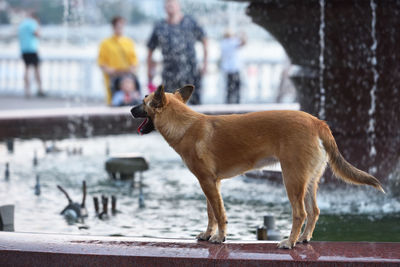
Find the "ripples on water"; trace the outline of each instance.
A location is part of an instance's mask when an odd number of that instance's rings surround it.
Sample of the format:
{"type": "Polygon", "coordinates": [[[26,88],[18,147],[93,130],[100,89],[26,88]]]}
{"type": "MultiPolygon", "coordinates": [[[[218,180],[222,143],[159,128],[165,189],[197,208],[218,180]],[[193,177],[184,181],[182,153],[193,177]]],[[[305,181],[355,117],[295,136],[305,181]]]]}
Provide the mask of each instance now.
{"type": "MultiPolygon", "coordinates": [[[[38,140],[16,141],[14,154],[8,154],[4,145],[0,147],[0,205],[15,204],[15,230],[21,232],[66,233],[101,235],[118,235],[187,238],[193,237],[206,228],[207,220],[205,198],[196,179],[184,165],[179,157],[157,133],[144,136],[130,135],[91,138],[87,139],[70,139],[57,142],[57,146],[64,149],[76,147],[83,147],[83,155],[68,156],[65,151],[54,154],[45,154],[42,142],[38,140]],[[144,173],[144,196],[146,208],[142,209],[138,207],[138,188],[131,190],[128,183],[116,183],[110,180],[104,169],[104,163],[107,158],[105,153],[108,142],[112,153],[140,152],[150,161],[150,169],[144,173]],[[87,183],[88,195],[86,203],[90,216],[84,221],[89,229],[79,229],[77,225],[69,225],[59,213],[67,204],[66,198],[57,190],[56,185],[60,184],[67,190],[74,201],[80,202],[82,197],[81,184],[84,179],[87,183]],[[117,209],[121,212],[105,221],[95,218],[92,196],[117,195],[117,209]],[[35,175],[41,176],[41,196],[34,196],[35,175]],[[10,162],[10,181],[6,182],[3,177],[5,162],[10,162]],[[36,149],[40,164],[33,168],[33,156],[36,149]]],[[[238,177],[222,181],[222,192],[229,221],[228,231],[230,239],[254,240],[256,227],[262,224],[262,215],[273,214],[277,220],[277,226],[285,236],[290,233],[291,219],[290,206],[283,186],[271,184],[263,180],[238,177]]],[[[349,187],[349,189],[320,193],[318,200],[322,214],[350,213],[355,214],[386,214],[400,211],[400,203],[365,187],[349,187]]]]}

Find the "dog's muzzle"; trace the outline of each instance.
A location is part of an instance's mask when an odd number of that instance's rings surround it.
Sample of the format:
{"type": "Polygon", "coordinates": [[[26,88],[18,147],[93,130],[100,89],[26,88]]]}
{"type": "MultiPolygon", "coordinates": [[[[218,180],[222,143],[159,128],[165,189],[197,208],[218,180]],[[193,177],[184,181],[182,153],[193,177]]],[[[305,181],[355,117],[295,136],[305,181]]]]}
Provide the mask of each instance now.
{"type": "Polygon", "coordinates": [[[131,113],[134,118],[143,118],[148,117],[147,113],[145,112],[143,108],[143,104],[139,104],[141,105],[134,106],[131,110],[131,113]]]}
{"type": "Polygon", "coordinates": [[[142,135],[143,134],[147,134],[153,131],[155,128],[152,120],[144,110],[143,108],[143,104],[141,104],[136,106],[131,109],[131,113],[134,118],[145,118],[143,122],[141,123],[137,129],[137,132],[142,135]]]}

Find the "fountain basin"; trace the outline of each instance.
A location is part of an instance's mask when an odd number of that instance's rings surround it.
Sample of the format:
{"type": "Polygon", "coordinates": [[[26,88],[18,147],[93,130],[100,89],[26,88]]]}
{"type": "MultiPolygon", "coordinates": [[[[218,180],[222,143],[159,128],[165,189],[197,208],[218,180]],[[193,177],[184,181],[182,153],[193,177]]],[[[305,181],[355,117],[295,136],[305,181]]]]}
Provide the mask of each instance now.
{"type": "MultiPolygon", "coordinates": [[[[206,199],[196,178],[186,167],[176,152],[156,133],[140,136],[135,133],[130,135],[85,138],[81,139],[75,138],[57,141],[56,145],[61,151],[57,153],[45,153],[41,140],[15,140],[14,154],[9,154],[5,146],[0,146],[0,205],[11,204],[15,205],[15,216],[14,225],[15,231],[49,233],[99,235],[118,236],[147,236],[172,238],[193,238],[206,227],[207,222],[206,199]],[[106,152],[107,146],[112,154],[124,154],[134,151],[141,154],[151,163],[149,169],[143,173],[142,182],[133,188],[131,181],[117,181],[110,179],[104,168],[104,163],[109,157],[106,152]],[[64,195],[56,188],[60,184],[70,195],[73,200],[80,202],[82,195],[81,188],[82,180],[86,180],[87,190],[86,207],[89,215],[82,223],[69,225],[59,213],[68,203],[64,195]],[[117,196],[117,213],[106,220],[100,220],[95,212],[93,198],[102,196],[117,196]],[[4,170],[4,162],[10,162],[10,175],[8,181],[1,176],[4,170]],[[82,147],[82,154],[67,153],[70,146],[82,147]],[[41,195],[35,195],[36,176],[40,176],[41,195]],[[32,163],[36,151],[37,165],[32,163]],[[141,198],[146,208],[139,206],[141,198]]],[[[314,240],[393,241],[400,241],[400,236],[392,233],[400,233],[398,225],[400,206],[400,201],[387,195],[377,194],[374,188],[363,186],[348,186],[332,190],[322,183],[318,196],[318,203],[321,210],[320,220],[317,224],[314,240]],[[354,224],[346,228],[353,221],[359,222],[364,220],[371,223],[354,224]],[[339,225],[346,235],[335,232],[339,225]],[[351,213],[360,217],[348,217],[351,213]]],[[[229,220],[228,233],[228,240],[256,240],[256,228],[262,224],[263,215],[269,214],[275,216],[277,229],[285,236],[289,235],[291,224],[291,208],[280,176],[277,184],[265,179],[254,179],[240,176],[222,181],[221,190],[229,220]]]]}

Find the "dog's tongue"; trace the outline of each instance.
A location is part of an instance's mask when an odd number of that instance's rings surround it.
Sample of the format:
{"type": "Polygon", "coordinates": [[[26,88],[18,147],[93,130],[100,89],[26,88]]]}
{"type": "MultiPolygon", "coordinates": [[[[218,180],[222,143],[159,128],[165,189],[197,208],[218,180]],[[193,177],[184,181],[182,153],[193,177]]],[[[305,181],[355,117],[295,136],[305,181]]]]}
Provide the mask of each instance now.
{"type": "Polygon", "coordinates": [[[147,123],[149,119],[146,117],[144,121],[141,123],[137,129],[138,134],[142,135],[140,134],[142,134],[142,130],[143,128],[147,123]]]}

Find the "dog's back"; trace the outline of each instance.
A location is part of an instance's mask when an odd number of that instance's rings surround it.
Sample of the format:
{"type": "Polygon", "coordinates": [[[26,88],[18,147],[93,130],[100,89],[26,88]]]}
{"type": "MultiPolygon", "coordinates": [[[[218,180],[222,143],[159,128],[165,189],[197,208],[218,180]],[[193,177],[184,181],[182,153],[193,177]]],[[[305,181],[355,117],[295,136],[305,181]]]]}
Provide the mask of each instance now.
{"type": "Polygon", "coordinates": [[[201,123],[203,127],[194,127],[193,134],[189,134],[191,139],[195,134],[198,139],[194,148],[202,155],[200,158],[207,158],[208,162],[213,161],[218,171],[216,175],[222,178],[226,178],[237,175],[254,168],[259,168],[277,161],[285,157],[288,151],[295,151],[299,157],[303,157],[302,153],[308,153],[307,151],[313,150],[312,146],[318,146],[318,132],[314,125],[314,121],[318,119],[306,113],[299,111],[264,111],[238,115],[207,116],[201,123]]]}

